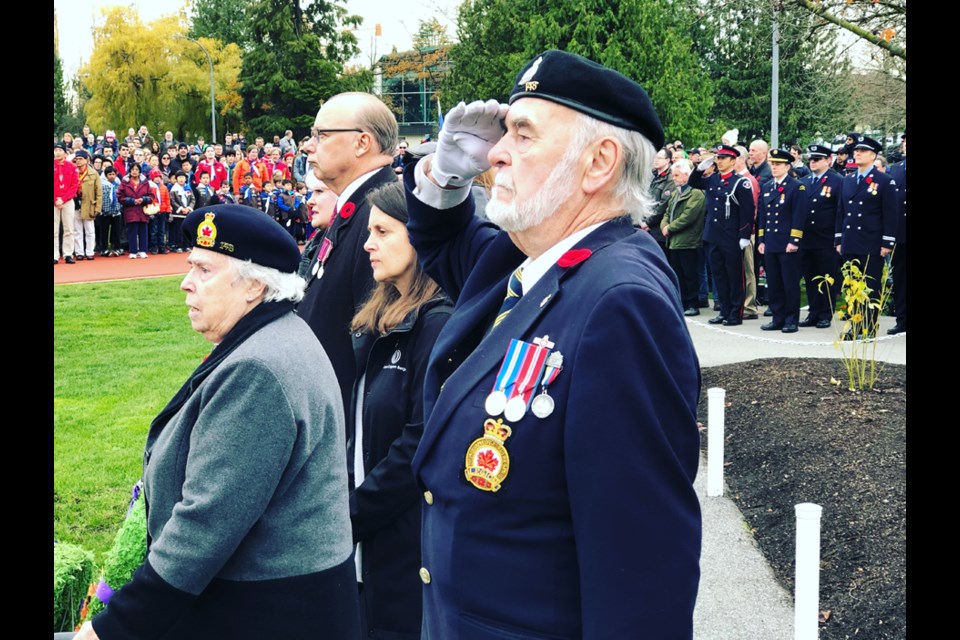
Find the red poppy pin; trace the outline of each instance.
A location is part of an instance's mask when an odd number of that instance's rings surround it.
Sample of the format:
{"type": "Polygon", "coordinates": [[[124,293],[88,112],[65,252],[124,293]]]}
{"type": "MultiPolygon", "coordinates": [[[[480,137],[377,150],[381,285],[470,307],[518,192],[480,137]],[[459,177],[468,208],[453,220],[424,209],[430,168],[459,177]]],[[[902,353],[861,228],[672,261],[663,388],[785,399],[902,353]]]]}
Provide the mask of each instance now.
{"type": "Polygon", "coordinates": [[[779,186],[778,187],[778,192],[782,192],[781,193],[784,191],[784,187],[781,185],[779,186]]]}
{"type": "Polygon", "coordinates": [[[355,209],[355,205],[351,202],[348,202],[344,204],[339,213],[340,217],[346,219],[350,217],[354,213],[355,209]]]}
{"type": "Polygon", "coordinates": [[[585,248],[583,249],[575,249],[568,251],[561,256],[557,262],[558,266],[565,268],[571,267],[584,261],[592,255],[592,250],[585,248]]]}
{"type": "Polygon", "coordinates": [[[871,176],[867,176],[865,179],[866,184],[870,185],[873,181],[871,176]]]}

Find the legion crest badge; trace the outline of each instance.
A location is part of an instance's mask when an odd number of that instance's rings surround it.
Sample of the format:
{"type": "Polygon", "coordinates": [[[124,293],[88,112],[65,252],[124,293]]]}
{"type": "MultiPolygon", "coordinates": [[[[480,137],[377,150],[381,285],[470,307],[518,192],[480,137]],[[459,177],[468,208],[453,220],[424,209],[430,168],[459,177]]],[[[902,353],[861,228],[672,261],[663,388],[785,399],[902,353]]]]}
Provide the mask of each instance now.
{"type": "Polygon", "coordinates": [[[213,212],[206,212],[204,220],[198,225],[196,243],[199,247],[210,248],[214,246],[217,234],[217,229],[213,222],[216,214],[213,212]]]}
{"type": "Polygon", "coordinates": [[[495,492],[499,490],[509,471],[509,455],[504,445],[505,440],[511,436],[513,430],[507,425],[503,424],[502,418],[495,420],[489,417],[484,424],[484,435],[473,442],[468,448],[465,458],[465,477],[473,486],[484,491],[495,492]]]}

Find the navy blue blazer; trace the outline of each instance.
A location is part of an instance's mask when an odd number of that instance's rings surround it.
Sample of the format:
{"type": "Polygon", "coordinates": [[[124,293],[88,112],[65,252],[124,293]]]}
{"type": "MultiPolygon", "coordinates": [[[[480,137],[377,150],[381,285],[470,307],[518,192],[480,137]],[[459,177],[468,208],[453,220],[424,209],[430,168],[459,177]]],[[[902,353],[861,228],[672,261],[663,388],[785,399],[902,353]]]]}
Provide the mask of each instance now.
{"type": "Polygon", "coordinates": [[[740,239],[749,239],[753,231],[756,214],[752,185],[750,180],[733,172],[724,179],[717,169],[708,177],[703,177],[703,172],[695,168],[691,173],[688,182],[691,187],[704,190],[706,198],[706,210],[703,240],[709,243],[721,245],[737,244],[740,239]],[[729,216],[726,210],[729,202],[729,216]]]}
{"type": "Polygon", "coordinates": [[[907,221],[906,220],[906,159],[890,166],[887,173],[895,181],[898,192],[898,203],[899,207],[896,240],[896,244],[906,244],[907,221]]]}
{"type": "Polygon", "coordinates": [[[842,254],[853,255],[879,254],[881,248],[893,248],[896,240],[898,209],[896,184],[890,176],[873,168],[858,185],[856,173],[843,179],[841,195],[841,209],[837,219],[835,231],[835,245],[841,246],[842,254]]]}
{"type": "Polygon", "coordinates": [[[785,253],[788,242],[800,247],[802,243],[806,209],[806,187],[798,180],[788,175],[783,179],[782,192],[773,179],[762,185],[758,203],[757,244],[764,244],[765,252],[776,253],[785,253]]]}
{"type": "Polygon", "coordinates": [[[812,175],[805,177],[802,181],[806,186],[806,194],[808,199],[807,213],[804,229],[804,240],[801,250],[834,249],[834,237],[836,221],[840,210],[842,177],[831,168],[818,178],[812,175]]]}
{"type": "Polygon", "coordinates": [[[434,210],[415,199],[412,167],[404,175],[408,192],[409,234],[424,267],[456,302],[455,311],[437,339],[425,376],[425,430],[411,466],[424,495],[422,537],[424,597],[423,637],[430,640],[487,640],[535,637],[600,639],[644,637],[663,639],[692,638],[692,615],[698,587],[702,519],[693,486],[699,455],[696,409],[700,382],[698,361],[682,316],[676,278],[653,240],[624,217],[607,222],[575,245],[593,253],[573,266],[553,265],[498,326],[487,333],[505,294],[509,275],[525,258],[505,233],[475,217],[472,198],[450,210],[434,210]],[[556,410],[543,420],[530,413],[510,425],[508,474],[497,492],[478,490],[464,477],[467,448],[484,434],[485,404],[511,337],[529,341],[546,334],[563,356],[563,368],[549,389],[556,410]]]}

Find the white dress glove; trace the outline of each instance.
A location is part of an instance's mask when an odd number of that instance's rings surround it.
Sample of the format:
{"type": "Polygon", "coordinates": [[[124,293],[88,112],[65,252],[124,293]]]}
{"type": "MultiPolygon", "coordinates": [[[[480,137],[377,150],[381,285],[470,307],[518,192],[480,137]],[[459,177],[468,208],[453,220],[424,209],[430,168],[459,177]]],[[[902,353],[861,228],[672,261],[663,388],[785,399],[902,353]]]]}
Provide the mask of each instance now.
{"type": "Polygon", "coordinates": [[[468,105],[461,102],[447,113],[438,138],[437,150],[431,166],[431,175],[441,187],[461,187],[469,185],[474,177],[482,173],[491,166],[487,158],[488,153],[503,135],[502,123],[509,106],[491,99],[487,101],[474,101],[468,105]]]}
{"type": "Polygon", "coordinates": [[[748,239],[740,239],[739,242],[739,246],[741,250],[743,250],[747,248],[750,244],[750,240],[748,239]]]}
{"type": "Polygon", "coordinates": [[[704,172],[708,168],[714,163],[714,158],[710,157],[700,162],[697,167],[697,171],[704,172]]]}

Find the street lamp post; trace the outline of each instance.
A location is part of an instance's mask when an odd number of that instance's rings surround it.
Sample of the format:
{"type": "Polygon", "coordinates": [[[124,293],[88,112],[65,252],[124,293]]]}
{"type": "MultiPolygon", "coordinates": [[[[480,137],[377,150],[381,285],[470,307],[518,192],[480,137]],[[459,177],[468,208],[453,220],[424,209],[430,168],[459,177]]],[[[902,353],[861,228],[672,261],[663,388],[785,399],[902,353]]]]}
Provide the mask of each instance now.
{"type": "Polygon", "coordinates": [[[217,136],[215,117],[216,113],[215,102],[214,75],[212,58],[206,48],[200,42],[193,38],[180,34],[176,34],[180,37],[188,40],[198,45],[206,56],[209,64],[210,82],[210,99],[211,125],[212,135],[211,144],[215,144],[217,136]]]}

